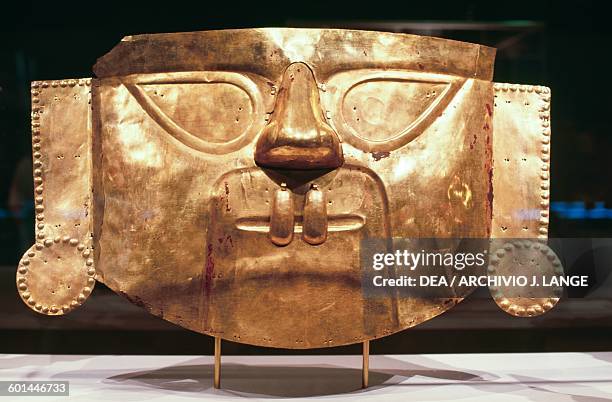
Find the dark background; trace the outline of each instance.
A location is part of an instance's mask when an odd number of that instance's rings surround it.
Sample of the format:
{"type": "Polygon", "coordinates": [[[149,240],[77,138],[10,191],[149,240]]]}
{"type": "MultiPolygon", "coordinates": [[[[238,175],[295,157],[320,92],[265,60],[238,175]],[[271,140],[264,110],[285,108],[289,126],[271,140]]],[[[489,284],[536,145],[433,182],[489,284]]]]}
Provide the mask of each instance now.
{"type": "MultiPolygon", "coordinates": [[[[511,1],[405,1],[399,2],[379,1],[367,3],[322,1],[182,2],[42,2],[22,1],[0,5],[0,307],[0,352],[79,353],[211,353],[210,339],[181,329],[140,311],[98,284],[91,300],[82,308],[61,320],[39,316],[22,306],[14,287],[14,270],[24,248],[33,243],[30,201],[26,197],[19,203],[9,202],[10,187],[26,188],[20,192],[28,195],[31,175],[21,180],[18,165],[29,166],[30,145],[29,82],[33,80],[90,77],[96,59],[111,49],[124,35],[231,28],[298,26],[359,28],[431,35],[479,43],[499,48],[494,81],[548,86],[552,89],[551,237],[612,237],[612,165],[609,154],[612,143],[609,118],[612,111],[610,75],[612,24],[605,2],[511,1]]],[[[373,343],[372,352],[401,353],[467,351],[611,350],[612,346],[612,322],[608,300],[596,305],[560,308],[527,324],[511,320],[485,298],[478,298],[421,327],[373,343]]],[[[229,353],[273,353],[277,351],[230,344],[229,353]]],[[[359,351],[353,347],[318,352],[342,353],[359,351]]]]}

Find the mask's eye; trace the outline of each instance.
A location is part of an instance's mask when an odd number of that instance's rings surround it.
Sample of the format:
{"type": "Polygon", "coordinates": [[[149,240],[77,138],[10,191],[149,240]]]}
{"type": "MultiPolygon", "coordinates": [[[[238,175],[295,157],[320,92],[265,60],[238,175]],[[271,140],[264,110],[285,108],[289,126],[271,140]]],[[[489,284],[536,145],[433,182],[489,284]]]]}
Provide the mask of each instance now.
{"type": "Polygon", "coordinates": [[[185,145],[204,152],[216,154],[231,152],[245,145],[258,133],[264,122],[262,104],[259,91],[255,83],[242,74],[227,72],[196,72],[188,73],[156,74],[152,75],[129,77],[124,83],[146,112],[170,134],[185,145]]]}
{"type": "Polygon", "coordinates": [[[396,71],[361,71],[357,74],[353,71],[337,74],[328,83],[330,96],[329,105],[334,112],[332,119],[334,125],[342,136],[343,140],[366,151],[390,151],[404,145],[421,133],[450,101],[466,79],[431,74],[396,71]]]}

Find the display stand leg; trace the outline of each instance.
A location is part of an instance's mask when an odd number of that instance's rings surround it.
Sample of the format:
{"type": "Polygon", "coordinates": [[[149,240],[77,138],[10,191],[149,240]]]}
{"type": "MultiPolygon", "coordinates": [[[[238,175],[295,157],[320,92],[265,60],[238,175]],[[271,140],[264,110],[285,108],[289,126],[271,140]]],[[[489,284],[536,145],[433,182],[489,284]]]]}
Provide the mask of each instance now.
{"type": "Polygon", "coordinates": [[[219,390],[220,386],[221,354],[221,337],[214,337],[214,388],[219,390]]]}
{"type": "Polygon", "coordinates": [[[367,388],[368,386],[369,374],[369,341],[364,341],[363,344],[363,349],[362,376],[362,388],[367,388]]]}

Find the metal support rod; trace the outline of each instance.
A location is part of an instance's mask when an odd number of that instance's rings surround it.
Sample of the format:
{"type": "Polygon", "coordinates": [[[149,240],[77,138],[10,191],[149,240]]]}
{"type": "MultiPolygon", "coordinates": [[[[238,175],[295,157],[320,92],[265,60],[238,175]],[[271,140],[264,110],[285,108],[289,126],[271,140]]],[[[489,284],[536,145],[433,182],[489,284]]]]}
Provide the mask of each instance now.
{"type": "Polygon", "coordinates": [[[220,386],[221,352],[221,338],[215,336],[214,339],[214,388],[219,390],[220,386]]]}
{"type": "Polygon", "coordinates": [[[364,341],[363,344],[363,351],[362,374],[362,388],[366,388],[368,387],[369,375],[369,341],[364,341]]]}

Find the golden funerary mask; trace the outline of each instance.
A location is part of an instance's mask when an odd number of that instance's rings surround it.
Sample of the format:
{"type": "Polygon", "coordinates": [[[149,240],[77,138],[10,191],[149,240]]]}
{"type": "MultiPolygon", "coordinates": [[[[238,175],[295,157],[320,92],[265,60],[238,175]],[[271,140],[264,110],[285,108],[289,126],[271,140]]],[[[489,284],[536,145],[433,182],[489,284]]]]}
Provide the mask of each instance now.
{"type": "MultiPolygon", "coordinates": [[[[22,299],[36,312],[61,316],[85,302],[97,280],[157,316],[191,330],[242,343],[283,348],[314,348],[363,342],[411,327],[437,316],[462,300],[467,294],[441,299],[409,298],[368,299],[362,294],[359,246],[362,238],[547,238],[549,173],[549,88],[492,83],[494,48],[436,38],[390,33],[327,29],[245,29],[126,37],[93,67],[97,78],[32,82],[32,119],[37,242],[20,261],[16,282],[22,299]]],[[[500,306],[513,315],[536,315],[552,307],[551,300],[535,301],[533,307],[499,299],[500,306]]]]}

